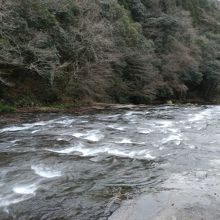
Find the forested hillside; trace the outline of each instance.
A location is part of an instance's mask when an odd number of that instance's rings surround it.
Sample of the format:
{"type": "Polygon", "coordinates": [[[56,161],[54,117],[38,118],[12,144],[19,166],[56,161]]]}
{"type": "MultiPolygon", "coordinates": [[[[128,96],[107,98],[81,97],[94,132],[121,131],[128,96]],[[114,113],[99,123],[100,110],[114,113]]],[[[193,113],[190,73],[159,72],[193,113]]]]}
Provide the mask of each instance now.
{"type": "Polygon", "coordinates": [[[219,3],[214,0],[0,0],[0,99],[4,102],[8,102],[21,106],[48,103],[70,102],[83,103],[101,102],[108,103],[142,103],[165,102],[169,100],[207,100],[214,99],[218,94],[220,82],[220,11],[219,3]]]}

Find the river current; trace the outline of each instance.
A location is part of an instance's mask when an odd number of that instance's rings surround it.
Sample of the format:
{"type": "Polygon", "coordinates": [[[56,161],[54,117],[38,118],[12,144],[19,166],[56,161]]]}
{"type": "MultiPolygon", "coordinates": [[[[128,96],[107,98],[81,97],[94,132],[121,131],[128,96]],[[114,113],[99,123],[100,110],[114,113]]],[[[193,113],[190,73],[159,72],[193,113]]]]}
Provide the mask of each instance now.
{"type": "Polygon", "coordinates": [[[28,118],[26,123],[0,126],[0,220],[48,220],[70,220],[85,220],[108,219],[113,212],[112,219],[134,220],[169,219],[203,219],[208,220],[220,218],[220,106],[158,106],[152,107],[141,106],[124,109],[117,109],[84,116],[52,114],[41,115],[28,118]],[[139,213],[132,212],[126,217],[119,214],[117,218],[118,209],[127,212],[123,205],[132,198],[138,198],[136,210],[145,203],[147,208],[142,208],[139,213]],[[147,211],[142,216],[137,217],[143,210],[147,211]],[[118,208],[122,202],[122,209],[118,208]]]}

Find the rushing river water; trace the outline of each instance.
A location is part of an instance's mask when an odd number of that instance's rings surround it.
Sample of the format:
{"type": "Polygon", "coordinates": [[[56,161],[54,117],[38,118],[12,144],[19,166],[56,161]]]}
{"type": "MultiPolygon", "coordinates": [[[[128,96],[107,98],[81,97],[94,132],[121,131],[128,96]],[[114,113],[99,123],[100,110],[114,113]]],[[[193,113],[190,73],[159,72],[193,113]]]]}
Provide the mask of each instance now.
{"type": "Polygon", "coordinates": [[[220,219],[220,106],[184,106],[180,107],[172,106],[143,107],[121,109],[81,116],[49,114],[35,118],[29,118],[27,123],[8,125],[0,128],[0,219],[33,220],[62,219],[79,220],[106,219],[118,207],[121,200],[140,195],[136,209],[140,211],[130,213],[128,218],[121,214],[127,211],[122,204],[122,210],[113,214],[112,219],[135,219],[139,220],[164,219],[208,219],[220,219]],[[175,218],[167,216],[171,213],[175,218]],[[143,210],[147,211],[141,217],[143,210]],[[145,208],[140,208],[144,204],[145,208]]]}

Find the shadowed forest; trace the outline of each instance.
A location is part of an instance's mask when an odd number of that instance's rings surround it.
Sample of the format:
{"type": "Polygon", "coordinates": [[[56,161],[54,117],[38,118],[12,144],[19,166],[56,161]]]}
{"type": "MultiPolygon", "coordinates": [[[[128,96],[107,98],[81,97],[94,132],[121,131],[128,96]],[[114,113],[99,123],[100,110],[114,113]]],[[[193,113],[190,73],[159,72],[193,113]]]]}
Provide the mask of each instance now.
{"type": "Polygon", "coordinates": [[[98,102],[105,103],[124,103],[145,104],[175,100],[183,101],[196,100],[217,100],[220,82],[220,11],[219,3],[214,0],[34,0],[0,0],[0,98],[3,103],[8,103],[18,106],[32,106],[51,103],[75,103],[86,104],[98,102]]]}

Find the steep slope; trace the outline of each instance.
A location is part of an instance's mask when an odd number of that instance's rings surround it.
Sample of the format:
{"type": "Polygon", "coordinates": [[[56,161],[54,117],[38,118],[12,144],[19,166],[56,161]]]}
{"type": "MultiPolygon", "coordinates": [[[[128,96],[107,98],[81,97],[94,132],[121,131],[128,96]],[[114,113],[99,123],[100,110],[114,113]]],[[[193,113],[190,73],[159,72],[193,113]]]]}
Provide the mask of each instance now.
{"type": "Polygon", "coordinates": [[[0,39],[0,98],[7,102],[12,102],[18,105],[25,105],[41,103],[62,102],[86,102],[151,103],[155,101],[165,101],[169,99],[187,100],[192,99],[212,99],[218,94],[220,79],[220,11],[217,1],[205,0],[80,0],[2,0],[0,7],[1,24],[0,39]]]}

